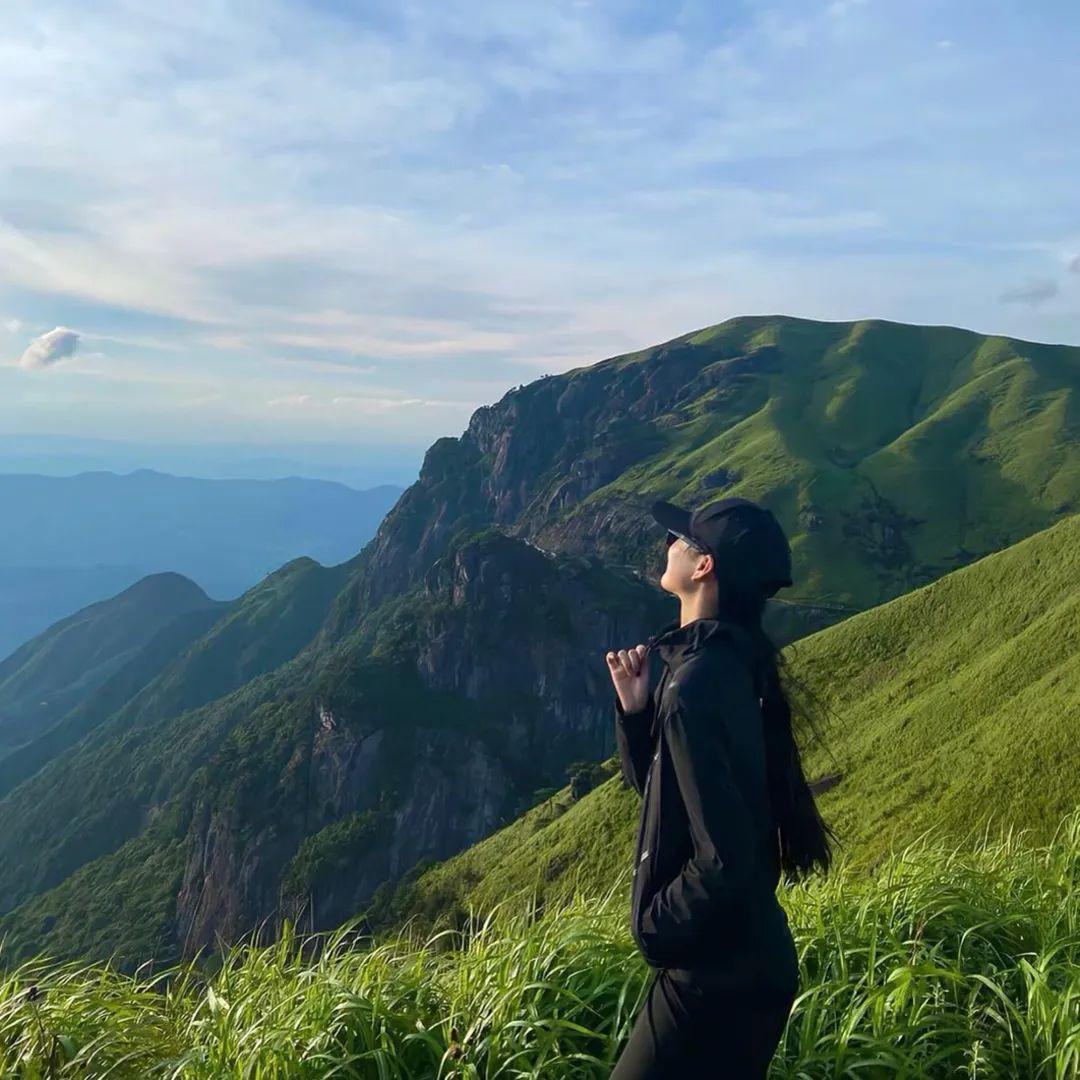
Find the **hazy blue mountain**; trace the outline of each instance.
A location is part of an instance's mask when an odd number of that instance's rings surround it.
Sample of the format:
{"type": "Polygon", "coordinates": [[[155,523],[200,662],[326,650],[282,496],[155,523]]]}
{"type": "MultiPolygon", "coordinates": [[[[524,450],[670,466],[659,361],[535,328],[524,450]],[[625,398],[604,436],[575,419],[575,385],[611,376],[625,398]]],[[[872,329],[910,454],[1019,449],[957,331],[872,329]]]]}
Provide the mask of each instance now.
{"type": "Polygon", "coordinates": [[[386,484],[406,486],[416,479],[427,443],[399,442],[356,443],[217,441],[205,439],[190,443],[139,441],[54,433],[0,434],[0,473],[32,473],[65,477],[87,471],[106,471],[124,474],[143,467],[166,473],[210,479],[249,479],[270,480],[291,476],[336,481],[362,491],[386,484]]]}
{"type": "Polygon", "coordinates": [[[337,482],[293,477],[276,480],[209,480],[140,469],[125,475],[90,471],[73,476],[0,473],[0,504],[5,508],[0,536],[0,658],[78,609],[116,594],[145,576],[169,571],[190,578],[215,599],[233,599],[289,560],[305,555],[326,566],[347,560],[368,541],[404,489],[391,484],[360,491],[337,482]]]}

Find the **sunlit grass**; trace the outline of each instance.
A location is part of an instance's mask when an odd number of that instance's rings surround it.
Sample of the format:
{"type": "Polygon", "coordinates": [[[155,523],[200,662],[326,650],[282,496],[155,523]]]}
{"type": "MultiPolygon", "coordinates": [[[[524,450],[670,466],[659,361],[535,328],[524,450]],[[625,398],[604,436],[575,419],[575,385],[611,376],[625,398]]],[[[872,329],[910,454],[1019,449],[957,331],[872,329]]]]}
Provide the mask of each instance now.
{"type": "MultiPolygon", "coordinates": [[[[289,1077],[606,1077],[648,987],[648,973],[627,935],[627,882],[621,881],[597,899],[580,894],[535,916],[529,897],[515,896],[462,928],[415,934],[408,927],[373,944],[350,927],[314,938],[288,930],[272,948],[237,945],[222,954],[219,969],[209,976],[190,964],[148,977],[122,975],[108,967],[31,961],[7,973],[0,982],[0,1076],[21,1078],[70,1077],[266,1078],[289,1077]]],[[[773,1065],[773,1077],[1080,1077],[1080,819],[1080,809],[1065,819],[1049,846],[1032,847],[1021,832],[955,847],[929,834],[886,859],[871,876],[842,863],[827,880],[814,879],[782,894],[799,948],[802,986],[773,1065]]]]}

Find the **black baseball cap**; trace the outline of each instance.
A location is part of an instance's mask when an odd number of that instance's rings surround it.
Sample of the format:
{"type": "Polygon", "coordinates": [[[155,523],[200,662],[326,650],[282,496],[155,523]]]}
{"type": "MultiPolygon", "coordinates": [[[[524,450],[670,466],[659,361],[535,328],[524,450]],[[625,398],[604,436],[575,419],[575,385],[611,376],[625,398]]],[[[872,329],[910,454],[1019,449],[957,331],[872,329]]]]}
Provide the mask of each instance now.
{"type": "Polygon", "coordinates": [[[692,546],[713,556],[718,577],[726,573],[729,580],[758,589],[768,597],[783,587],[791,586],[791,552],[785,533],[771,511],[746,498],[733,496],[711,502],[691,511],[664,500],[654,502],[650,508],[652,517],[667,530],[669,543],[679,536],[692,546]]]}

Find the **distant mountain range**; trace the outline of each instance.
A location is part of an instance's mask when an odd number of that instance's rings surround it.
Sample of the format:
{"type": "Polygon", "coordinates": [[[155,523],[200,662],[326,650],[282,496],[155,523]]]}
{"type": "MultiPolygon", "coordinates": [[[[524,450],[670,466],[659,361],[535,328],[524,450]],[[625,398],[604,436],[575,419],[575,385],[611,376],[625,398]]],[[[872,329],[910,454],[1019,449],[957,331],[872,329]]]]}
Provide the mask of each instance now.
{"type": "Polygon", "coordinates": [[[279,480],[207,480],[140,469],[123,476],[108,472],[86,472],[73,476],[0,473],[0,499],[5,511],[0,533],[0,659],[56,621],[93,602],[111,597],[148,574],[171,571],[189,577],[214,598],[233,599],[290,558],[306,555],[328,565],[346,560],[365,544],[403,489],[391,484],[360,491],[336,482],[295,477],[279,480]]]}
{"type": "Polygon", "coordinates": [[[287,442],[261,443],[248,438],[240,442],[201,438],[194,442],[159,442],[50,433],[0,433],[0,473],[39,474],[64,477],[91,470],[124,474],[139,468],[150,468],[163,473],[217,479],[273,480],[285,477],[302,477],[339,482],[357,490],[367,490],[384,483],[404,487],[415,479],[426,444],[411,441],[392,443],[380,438],[378,442],[287,442]]]}
{"type": "MultiPolygon", "coordinates": [[[[957,757],[934,757],[933,697],[968,676],[963,692],[978,695],[980,672],[988,674],[1003,739],[1024,737],[1003,703],[1015,681],[995,679],[975,635],[986,632],[995,656],[1016,636],[1038,620],[1034,608],[1015,607],[1001,578],[1002,611],[975,619],[998,595],[980,584],[959,622],[940,622],[917,596],[963,596],[964,582],[984,582],[970,564],[1031,538],[1035,541],[1011,572],[1031,584],[1044,560],[1069,551],[1066,520],[1080,508],[1080,349],[876,320],[840,324],[762,315],[734,319],[649,349],[535,381],[476,411],[461,438],[439,438],[428,448],[421,471],[356,556],[337,566],[294,560],[216,613],[182,613],[162,629],[177,645],[132,653],[92,694],[0,764],[0,927],[10,958],[30,952],[164,961],[302,910],[314,926],[329,926],[388,894],[416,867],[449,858],[517,818],[575,762],[604,760],[612,750],[611,689],[603,653],[641,640],[676,613],[656,584],[663,566],[662,534],[646,510],[657,496],[688,504],[729,494],[748,495],[773,509],[792,539],[795,584],[770,604],[767,623],[780,642],[824,659],[816,684],[830,687],[837,709],[862,719],[865,745],[905,748],[907,777],[885,756],[896,791],[881,795],[853,738],[836,799],[856,791],[902,818],[951,799],[942,769],[954,776],[965,737],[985,770],[1009,764],[990,755],[975,713],[955,711],[957,757]],[[926,622],[956,646],[924,657],[926,622]],[[915,589],[895,621],[870,622],[915,589]],[[832,654],[823,642],[847,642],[863,618],[866,633],[832,654]],[[920,788],[919,754],[936,780],[920,788]]],[[[1054,772],[1052,781],[1074,800],[1072,773],[1054,772]]],[[[74,663],[56,694],[79,678],[74,663]]]]}

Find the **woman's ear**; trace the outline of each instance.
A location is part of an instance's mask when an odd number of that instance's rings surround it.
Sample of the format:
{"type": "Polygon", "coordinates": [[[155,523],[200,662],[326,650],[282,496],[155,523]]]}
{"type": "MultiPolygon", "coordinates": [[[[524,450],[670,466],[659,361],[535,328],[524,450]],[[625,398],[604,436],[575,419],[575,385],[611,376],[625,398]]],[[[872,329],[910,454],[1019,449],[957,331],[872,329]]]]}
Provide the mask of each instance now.
{"type": "Polygon", "coordinates": [[[708,565],[704,567],[702,577],[707,577],[709,573],[715,571],[715,557],[710,553],[704,553],[699,556],[697,569],[701,569],[704,562],[708,559],[708,565]]]}

